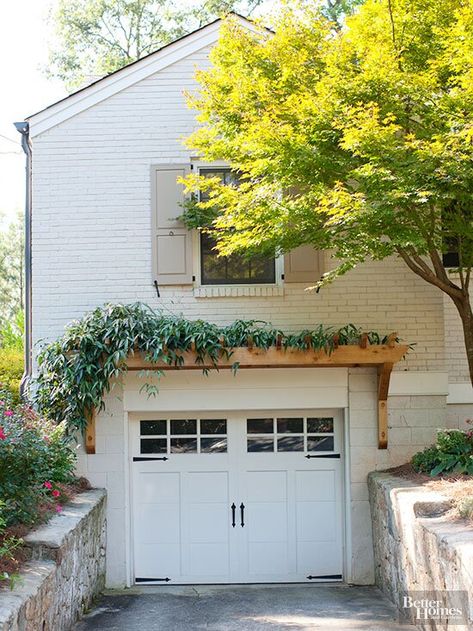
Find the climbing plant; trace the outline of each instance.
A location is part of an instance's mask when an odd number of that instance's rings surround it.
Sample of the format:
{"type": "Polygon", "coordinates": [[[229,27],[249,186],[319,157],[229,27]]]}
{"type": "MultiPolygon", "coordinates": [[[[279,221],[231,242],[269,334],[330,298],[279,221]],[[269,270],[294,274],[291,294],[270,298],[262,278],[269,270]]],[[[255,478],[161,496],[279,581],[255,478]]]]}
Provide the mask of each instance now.
{"type": "MultiPolygon", "coordinates": [[[[127,370],[126,360],[131,353],[142,352],[146,360],[154,364],[161,363],[179,368],[184,363],[182,352],[194,350],[197,364],[211,363],[217,370],[219,358],[231,359],[234,347],[252,346],[265,349],[278,344],[283,348],[324,350],[329,353],[338,345],[358,344],[364,334],[370,344],[383,344],[388,338],[373,331],[365,333],[359,328],[351,324],[339,329],[319,325],[316,329],[287,334],[265,322],[254,320],[237,320],[232,325],[222,327],[202,320],[190,320],[157,312],[141,302],[129,305],[109,304],[96,309],[69,325],[62,337],[44,347],[38,357],[39,370],[34,397],[40,411],[56,422],[66,421],[69,430],[85,429],[88,413],[93,409],[104,409],[104,394],[110,391],[113,381],[127,370]]],[[[233,365],[234,372],[239,368],[236,361],[233,365]]],[[[154,391],[152,387],[147,387],[149,393],[154,391]]]]}

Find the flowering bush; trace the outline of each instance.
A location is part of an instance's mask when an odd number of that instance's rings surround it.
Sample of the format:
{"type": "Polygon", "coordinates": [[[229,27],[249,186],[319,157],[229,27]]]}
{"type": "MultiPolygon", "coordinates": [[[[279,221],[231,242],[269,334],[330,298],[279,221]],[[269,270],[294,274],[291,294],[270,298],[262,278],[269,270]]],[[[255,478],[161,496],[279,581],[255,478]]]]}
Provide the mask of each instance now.
{"type": "Polygon", "coordinates": [[[6,391],[0,391],[0,496],[3,502],[2,515],[6,527],[19,524],[31,525],[42,519],[50,512],[54,512],[67,497],[67,489],[63,486],[74,481],[73,471],[75,460],[75,452],[71,439],[66,436],[64,424],[57,425],[38,416],[32,409],[25,406],[13,405],[11,395],[6,391]]]}

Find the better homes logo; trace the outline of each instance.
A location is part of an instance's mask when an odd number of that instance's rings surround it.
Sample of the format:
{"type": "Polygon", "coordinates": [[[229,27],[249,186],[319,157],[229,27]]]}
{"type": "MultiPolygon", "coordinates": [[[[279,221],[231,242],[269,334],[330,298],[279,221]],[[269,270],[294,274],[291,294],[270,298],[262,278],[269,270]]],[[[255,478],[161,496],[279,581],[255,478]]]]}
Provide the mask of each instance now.
{"type": "Polygon", "coordinates": [[[402,612],[406,618],[419,622],[433,621],[445,624],[459,626],[468,626],[468,596],[466,591],[442,591],[440,592],[411,592],[407,595],[404,595],[401,604],[402,612]]]}

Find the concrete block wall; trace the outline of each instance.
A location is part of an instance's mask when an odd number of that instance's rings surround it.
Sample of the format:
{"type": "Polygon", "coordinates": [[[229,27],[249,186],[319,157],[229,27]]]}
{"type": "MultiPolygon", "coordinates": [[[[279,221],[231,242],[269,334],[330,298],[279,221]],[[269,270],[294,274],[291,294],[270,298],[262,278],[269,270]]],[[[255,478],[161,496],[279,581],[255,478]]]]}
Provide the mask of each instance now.
{"type": "Polygon", "coordinates": [[[373,584],[374,578],[373,543],[367,477],[370,472],[397,466],[408,462],[413,454],[434,442],[437,428],[445,426],[446,406],[446,397],[437,395],[429,396],[390,396],[388,400],[388,450],[379,450],[377,445],[377,375],[374,369],[357,369],[349,369],[349,434],[350,446],[349,453],[352,543],[352,570],[358,584],[373,584]]]}

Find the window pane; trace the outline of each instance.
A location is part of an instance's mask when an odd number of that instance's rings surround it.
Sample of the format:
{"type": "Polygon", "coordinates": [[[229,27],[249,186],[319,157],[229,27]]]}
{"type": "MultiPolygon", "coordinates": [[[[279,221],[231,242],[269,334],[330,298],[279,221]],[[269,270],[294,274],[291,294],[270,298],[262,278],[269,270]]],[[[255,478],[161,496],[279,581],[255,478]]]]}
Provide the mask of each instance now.
{"type": "Polygon", "coordinates": [[[259,419],[247,419],[247,432],[251,434],[268,433],[273,433],[273,418],[261,418],[259,419]]]}
{"type": "Polygon", "coordinates": [[[274,444],[273,439],[269,438],[248,438],[247,443],[247,452],[274,452],[274,444]]]}
{"type": "Polygon", "coordinates": [[[307,418],[308,432],[310,433],[333,433],[333,418],[307,418]]]}
{"type": "Polygon", "coordinates": [[[201,423],[200,432],[202,434],[226,434],[226,423],[227,423],[225,419],[201,419],[201,423]]]}
{"type": "Polygon", "coordinates": [[[319,436],[308,436],[307,441],[307,449],[309,452],[314,451],[334,451],[334,437],[332,436],[323,437],[319,436]]]}
{"type": "Polygon", "coordinates": [[[194,419],[187,419],[185,420],[171,420],[171,435],[190,434],[197,434],[197,421],[194,419]]]}
{"type": "Polygon", "coordinates": [[[164,439],[141,439],[141,453],[144,454],[155,454],[153,453],[159,454],[167,452],[167,441],[164,437],[164,439]]]}
{"type": "Polygon", "coordinates": [[[140,421],[140,431],[141,435],[166,435],[166,420],[158,420],[154,421],[140,421]]]}
{"type": "Polygon", "coordinates": [[[201,453],[223,453],[227,452],[227,438],[201,438],[201,453]]]}
{"type": "Polygon", "coordinates": [[[278,433],[303,433],[303,418],[277,418],[277,429],[278,433]]]}
{"type": "Polygon", "coordinates": [[[303,451],[304,445],[303,436],[286,436],[278,439],[278,452],[285,451],[303,451]]]}
{"type": "Polygon", "coordinates": [[[182,453],[197,452],[197,438],[191,438],[183,437],[181,438],[171,438],[171,453],[182,453]]]}

